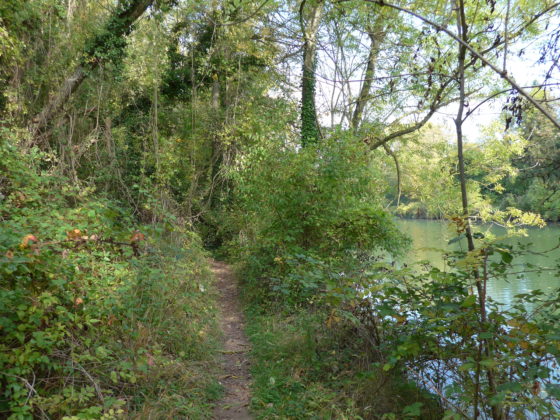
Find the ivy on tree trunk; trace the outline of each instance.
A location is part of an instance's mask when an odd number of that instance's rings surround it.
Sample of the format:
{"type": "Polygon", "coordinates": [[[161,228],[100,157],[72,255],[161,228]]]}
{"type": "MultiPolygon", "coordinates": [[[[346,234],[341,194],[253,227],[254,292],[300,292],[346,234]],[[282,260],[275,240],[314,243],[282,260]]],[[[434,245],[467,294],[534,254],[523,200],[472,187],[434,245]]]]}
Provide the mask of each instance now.
{"type": "Polygon", "coordinates": [[[317,33],[323,10],[324,3],[323,0],[315,0],[311,2],[311,9],[305,23],[305,12],[306,0],[303,0],[300,7],[300,23],[304,39],[303,56],[302,93],[301,116],[301,141],[303,147],[317,142],[319,138],[319,130],[315,102],[316,75],[315,74],[317,62],[317,33]]]}

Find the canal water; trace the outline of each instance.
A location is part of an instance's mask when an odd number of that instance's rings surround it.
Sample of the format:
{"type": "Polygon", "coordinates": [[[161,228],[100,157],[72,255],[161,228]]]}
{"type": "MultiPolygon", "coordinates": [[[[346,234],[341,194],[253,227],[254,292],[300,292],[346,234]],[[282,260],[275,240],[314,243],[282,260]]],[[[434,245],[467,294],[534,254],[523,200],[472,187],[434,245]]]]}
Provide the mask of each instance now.
{"type": "MultiPolygon", "coordinates": [[[[560,225],[553,225],[543,228],[527,228],[527,236],[519,237],[506,237],[499,242],[514,246],[519,243],[527,246],[531,253],[514,257],[512,274],[506,279],[491,279],[488,284],[488,294],[495,300],[508,306],[512,302],[515,295],[540,289],[546,294],[552,294],[553,290],[560,288],[560,276],[558,267],[560,263],[560,225]],[[530,265],[543,269],[540,273],[535,271],[530,265]]],[[[456,230],[445,221],[423,220],[405,220],[401,219],[396,222],[404,233],[409,235],[413,241],[410,252],[402,259],[401,263],[413,264],[425,261],[443,270],[450,270],[446,265],[444,256],[445,252],[461,250],[466,251],[467,244],[465,239],[448,244],[450,240],[457,237],[456,230]]],[[[506,233],[505,229],[497,226],[477,226],[477,231],[503,238],[506,233]]],[[[434,378],[434,371],[429,367],[413,379],[418,381],[422,385],[426,385],[422,378],[434,378]]],[[[529,420],[538,420],[551,417],[542,417],[527,407],[522,418],[529,420]]],[[[552,364],[552,373],[549,379],[550,383],[558,383],[560,369],[552,364]]],[[[453,383],[453,374],[449,376],[443,376],[443,381],[437,384],[441,390],[453,383]]],[[[467,413],[472,413],[472,407],[464,407],[467,413]]],[[[489,419],[489,415],[481,415],[481,419],[489,419]]],[[[457,405],[461,405],[459,401],[454,401],[457,405]]]]}
{"type": "MultiPolygon", "coordinates": [[[[529,245],[530,254],[520,255],[514,259],[512,273],[507,279],[491,279],[488,285],[488,293],[493,299],[506,305],[510,303],[515,295],[537,289],[541,289],[546,293],[560,287],[560,276],[557,268],[560,262],[560,250],[558,246],[560,238],[560,225],[550,225],[543,228],[527,228],[527,236],[507,238],[500,242],[511,245],[519,243],[529,245]],[[527,264],[546,269],[539,273],[527,264]]],[[[399,219],[397,222],[402,231],[410,236],[413,242],[410,252],[404,257],[404,262],[409,264],[421,261],[426,261],[443,270],[447,269],[444,257],[445,252],[468,249],[465,239],[449,244],[447,243],[457,236],[454,226],[450,226],[447,221],[427,220],[413,220],[399,219]]],[[[506,233],[505,229],[497,226],[478,226],[477,230],[497,236],[502,238],[506,233]]]]}

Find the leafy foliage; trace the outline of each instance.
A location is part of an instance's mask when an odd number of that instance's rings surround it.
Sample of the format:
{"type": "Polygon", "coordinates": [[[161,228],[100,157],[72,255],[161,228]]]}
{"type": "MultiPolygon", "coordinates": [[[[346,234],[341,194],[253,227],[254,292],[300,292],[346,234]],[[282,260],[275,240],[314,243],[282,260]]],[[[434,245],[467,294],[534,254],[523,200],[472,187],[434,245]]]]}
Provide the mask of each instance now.
{"type": "Polygon", "coordinates": [[[363,337],[344,320],[340,319],[335,323],[329,322],[328,314],[320,312],[299,311],[289,316],[274,314],[263,314],[254,306],[248,313],[249,321],[248,331],[254,347],[253,353],[256,363],[253,373],[255,382],[252,406],[258,418],[336,418],[396,418],[409,419],[419,417],[429,419],[440,418],[441,412],[434,398],[411,382],[393,372],[385,372],[378,366],[370,362],[372,355],[363,349],[369,347],[363,337]]]}
{"type": "Polygon", "coordinates": [[[302,299],[308,299],[325,288],[329,271],[344,270],[344,262],[356,260],[355,256],[361,254],[366,258],[376,252],[386,251],[395,253],[405,247],[407,240],[398,231],[390,215],[381,209],[376,198],[376,186],[370,182],[369,171],[371,161],[364,145],[351,139],[335,137],[314,148],[310,146],[300,150],[272,144],[270,148],[257,150],[244,163],[243,176],[234,178],[237,184],[233,223],[240,228],[239,237],[230,246],[241,261],[247,263],[247,271],[255,273],[265,267],[270,283],[265,292],[297,303],[302,299]]]}
{"type": "MultiPolygon", "coordinates": [[[[238,263],[243,277],[257,362],[254,408],[262,417],[343,417],[420,418],[482,415],[499,420],[511,415],[554,416],[559,394],[552,367],[558,358],[558,298],[535,291],[517,297],[509,308],[486,299],[487,281],[507,274],[522,248],[502,245],[476,231],[478,250],[450,257],[451,273],[428,267],[398,269],[385,261],[405,251],[410,242],[396,227],[393,216],[451,218],[457,229],[456,242],[470,235],[471,221],[494,222],[514,230],[559,219],[558,140],[555,124],[531,111],[507,83],[513,55],[541,55],[541,64],[551,65],[542,78],[552,82],[558,69],[558,9],[549,1],[464,1],[451,8],[432,1],[289,1],[5,0],[0,3],[0,351],[0,417],[106,418],[125,417],[208,418],[211,403],[221,392],[213,366],[215,304],[203,245],[238,263]],[[463,162],[445,129],[427,121],[456,101],[459,90],[462,110],[456,120],[474,119],[479,105],[510,92],[500,123],[492,123],[478,140],[465,143],[463,162]],[[458,49],[450,28],[463,22],[464,45],[458,49]],[[303,89],[302,104],[294,89],[303,89]]],[[[526,95],[556,117],[558,112],[551,82],[526,95]]]]}
{"type": "Polygon", "coordinates": [[[69,186],[66,179],[37,169],[46,156],[33,150],[28,155],[19,153],[10,139],[13,134],[4,128],[0,152],[2,175],[0,179],[0,372],[0,411],[14,418],[47,415],[51,417],[74,416],[92,418],[112,418],[143,411],[173,410],[177,415],[204,415],[202,408],[213,396],[205,390],[212,387],[212,380],[192,363],[197,360],[208,364],[206,353],[212,346],[214,331],[212,300],[209,290],[209,276],[198,238],[169,230],[171,225],[136,226],[129,213],[116,203],[93,195],[90,189],[69,186]],[[192,400],[201,407],[192,411],[192,400]]]}
{"type": "Polygon", "coordinates": [[[474,267],[483,267],[484,276],[502,277],[512,270],[514,257],[523,251],[514,251],[497,243],[489,243],[474,255],[458,253],[449,256],[453,271],[446,272],[427,266],[425,270],[397,269],[385,266],[386,271],[381,275],[373,271],[364,288],[365,300],[352,310],[364,327],[363,331],[385,356],[383,370],[390,370],[396,368],[432,392],[440,395],[443,405],[456,415],[466,416],[474,408],[484,415],[491,416],[493,407],[500,405],[502,410],[518,417],[533,415],[537,417],[555,416],[557,411],[557,362],[559,357],[558,304],[557,291],[547,297],[540,289],[518,295],[507,305],[497,303],[488,298],[484,310],[480,306],[480,297],[473,293],[476,281],[487,282],[488,278],[477,279],[473,277],[474,267]],[[491,371],[492,377],[486,374],[491,371]]]}

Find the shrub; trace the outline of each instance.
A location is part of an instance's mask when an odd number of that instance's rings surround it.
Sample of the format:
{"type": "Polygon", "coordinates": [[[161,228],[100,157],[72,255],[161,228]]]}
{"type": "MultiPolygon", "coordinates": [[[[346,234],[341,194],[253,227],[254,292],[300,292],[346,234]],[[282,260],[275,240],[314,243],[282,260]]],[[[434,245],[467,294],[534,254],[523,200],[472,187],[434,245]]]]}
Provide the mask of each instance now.
{"type": "Polygon", "coordinates": [[[396,253],[406,247],[407,240],[397,229],[392,219],[379,205],[377,186],[371,182],[372,160],[369,152],[362,143],[352,138],[339,135],[326,140],[317,146],[300,149],[275,144],[257,150],[243,159],[232,174],[236,188],[233,213],[235,217],[233,224],[238,227],[238,235],[229,247],[237,259],[245,263],[246,277],[267,283],[255,284],[255,292],[289,299],[295,303],[325,289],[328,273],[348,269],[349,264],[353,265],[384,252],[396,253]]]}
{"type": "Polygon", "coordinates": [[[196,235],[158,226],[136,226],[127,208],[97,195],[89,188],[72,186],[68,180],[40,169],[47,156],[34,151],[24,155],[14,147],[14,135],[5,129],[0,151],[0,307],[0,414],[12,418],[77,416],[81,418],[117,417],[145,408],[170,404],[166,399],[171,394],[174,400],[164,411],[191,415],[193,398],[200,400],[198,411],[210,397],[205,390],[212,388],[208,373],[192,366],[195,360],[206,362],[214,333],[213,312],[205,255],[196,235]]]}

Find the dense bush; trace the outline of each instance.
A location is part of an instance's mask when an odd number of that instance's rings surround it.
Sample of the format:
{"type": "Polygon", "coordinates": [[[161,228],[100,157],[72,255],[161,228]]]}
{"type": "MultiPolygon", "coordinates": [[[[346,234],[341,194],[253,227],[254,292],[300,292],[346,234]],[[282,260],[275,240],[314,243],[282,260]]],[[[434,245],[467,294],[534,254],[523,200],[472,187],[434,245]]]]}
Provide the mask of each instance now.
{"type": "Polygon", "coordinates": [[[137,411],[158,415],[158,411],[203,416],[205,404],[215,391],[212,381],[195,363],[206,363],[213,336],[213,311],[204,252],[195,236],[166,225],[136,226],[128,210],[116,203],[95,195],[92,189],[72,186],[68,180],[39,168],[50,157],[32,150],[27,154],[20,153],[14,145],[13,133],[3,129],[0,147],[0,398],[0,417],[20,418],[77,416],[81,418],[112,418],[137,411]],[[193,409],[192,400],[199,401],[193,409]]]}
{"type": "MultiPolygon", "coordinates": [[[[334,135],[315,148],[296,149],[286,145],[259,149],[239,164],[242,169],[234,179],[236,186],[234,226],[239,227],[239,235],[232,244],[233,255],[242,263],[248,296],[256,312],[253,323],[259,335],[276,328],[273,323],[288,324],[306,319],[308,313],[323,319],[304,328],[330,328],[329,335],[358,336],[352,342],[362,342],[363,346],[354,352],[355,360],[372,360],[375,364],[361,370],[380,380],[388,372],[405,382],[410,379],[420,388],[436,396],[443,411],[434,408],[429,397],[406,407],[407,416],[427,418],[447,410],[445,419],[468,417],[473,408],[488,418],[513,415],[521,417],[531,414],[537,417],[554,415],[558,401],[557,371],[554,367],[558,360],[558,296],[547,298],[539,291],[517,296],[509,308],[487,298],[488,279],[505,278],[520,269],[513,263],[516,255],[528,250],[505,246],[479,232],[474,235],[481,240],[479,250],[447,256],[451,271],[445,272],[426,266],[400,269],[386,262],[385,255],[405,249],[407,241],[395,227],[392,219],[379,205],[380,190],[371,181],[375,163],[360,142],[334,135]],[[286,316],[271,313],[270,301],[277,303],[272,308],[288,309],[286,316]]],[[[266,381],[269,375],[280,376],[289,383],[295,382],[301,395],[300,415],[310,409],[306,404],[320,395],[329,400],[333,410],[343,409],[344,403],[331,401],[327,394],[306,394],[314,385],[312,374],[325,356],[317,352],[304,361],[297,359],[306,351],[298,350],[293,370],[307,372],[294,381],[286,371],[277,369],[286,359],[271,354],[260,356],[259,381],[266,381]]],[[[284,399],[265,391],[275,384],[257,383],[257,395],[268,405],[254,405],[257,410],[270,413],[289,412],[297,406],[284,404],[284,399]]],[[[464,236],[465,220],[456,217],[458,239],[464,236]]],[[[339,355],[349,348],[348,343],[339,342],[332,348],[339,355]]],[[[352,408],[360,412],[376,398],[370,397],[352,408]]],[[[382,413],[397,413],[398,403],[377,412],[382,413]]],[[[283,331],[278,342],[293,334],[283,331]]]]}
{"type": "Polygon", "coordinates": [[[248,281],[257,282],[253,291],[287,302],[300,303],[328,287],[335,287],[340,271],[347,271],[383,252],[399,253],[407,244],[407,240],[397,229],[391,216],[381,208],[377,187],[370,177],[374,164],[364,144],[348,136],[336,135],[317,146],[300,149],[286,145],[271,144],[267,147],[257,149],[238,163],[242,170],[234,173],[236,191],[233,209],[232,226],[238,227],[238,233],[230,248],[234,256],[244,264],[248,281]]]}

